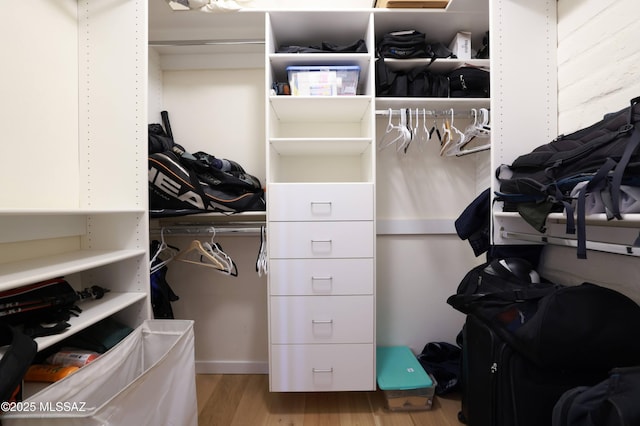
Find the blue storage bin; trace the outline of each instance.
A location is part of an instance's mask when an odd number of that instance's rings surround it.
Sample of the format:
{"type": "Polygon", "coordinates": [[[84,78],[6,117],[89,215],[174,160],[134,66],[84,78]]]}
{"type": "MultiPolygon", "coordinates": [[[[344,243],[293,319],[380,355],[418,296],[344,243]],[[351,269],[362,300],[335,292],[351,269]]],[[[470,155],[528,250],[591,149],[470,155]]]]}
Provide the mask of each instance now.
{"type": "Polygon", "coordinates": [[[388,347],[376,347],[377,363],[376,367],[378,387],[384,391],[388,408],[393,411],[416,410],[426,410],[431,409],[435,392],[436,382],[423,368],[411,350],[405,346],[392,346],[388,347]]]}

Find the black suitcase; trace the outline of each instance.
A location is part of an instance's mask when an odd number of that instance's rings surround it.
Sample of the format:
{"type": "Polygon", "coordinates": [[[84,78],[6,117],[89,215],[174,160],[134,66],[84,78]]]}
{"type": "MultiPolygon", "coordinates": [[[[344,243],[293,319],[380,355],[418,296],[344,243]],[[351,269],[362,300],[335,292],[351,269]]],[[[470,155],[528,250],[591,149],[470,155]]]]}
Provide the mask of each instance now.
{"type": "Polygon", "coordinates": [[[463,330],[463,344],[461,369],[462,404],[458,420],[470,426],[540,426],[551,425],[553,407],[561,395],[567,390],[579,385],[593,385],[607,377],[608,371],[602,370],[570,371],[566,369],[553,369],[540,367],[522,356],[503,340],[488,326],[480,319],[473,315],[468,315],[463,330]]]}

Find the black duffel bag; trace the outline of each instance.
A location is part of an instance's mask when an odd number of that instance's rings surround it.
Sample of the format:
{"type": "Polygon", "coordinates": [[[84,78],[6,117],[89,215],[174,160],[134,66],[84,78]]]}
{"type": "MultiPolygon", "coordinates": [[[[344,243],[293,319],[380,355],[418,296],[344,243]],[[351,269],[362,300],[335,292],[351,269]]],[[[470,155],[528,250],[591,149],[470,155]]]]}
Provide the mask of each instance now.
{"type": "Polygon", "coordinates": [[[450,72],[448,76],[450,84],[450,97],[461,98],[485,98],[490,97],[490,75],[489,71],[474,67],[460,67],[450,72]]]}
{"type": "Polygon", "coordinates": [[[447,299],[447,303],[463,313],[476,316],[484,322],[512,347],[538,366],[574,370],[598,369],[602,370],[635,365],[640,358],[640,340],[631,338],[640,328],[640,306],[628,297],[614,290],[590,283],[573,286],[562,286],[551,283],[532,283],[512,275],[503,274],[494,266],[499,264],[499,259],[472,269],[462,281],[456,294],[447,299]],[[499,273],[487,273],[487,266],[492,266],[491,270],[499,273]]]}
{"type": "Polygon", "coordinates": [[[425,66],[415,67],[406,71],[402,70],[394,71],[390,69],[385,63],[383,58],[379,58],[376,67],[376,96],[381,97],[448,97],[449,93],[449,82],[446,76],[434,73],[429,70],[429,66],[425,66]]]}

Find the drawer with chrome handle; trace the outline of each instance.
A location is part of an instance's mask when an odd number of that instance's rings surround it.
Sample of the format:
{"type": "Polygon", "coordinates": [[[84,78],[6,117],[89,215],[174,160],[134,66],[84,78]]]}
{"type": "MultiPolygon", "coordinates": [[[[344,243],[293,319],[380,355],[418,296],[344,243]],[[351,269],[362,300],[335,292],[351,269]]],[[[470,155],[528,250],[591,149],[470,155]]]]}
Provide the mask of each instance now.
{"type": "Polygon", "coordinates": [[[328,221],[373,220],[374,204],[374,193],[373,184],[368,183],[340,184],[273,184],[269,185],[268,208],[268,221],[328,221]]]}
{"type": "Polygon", "coordinates": [[[351,222],[270,222],[268,226],[269,235],[268,244],[270,258],[291,258],[295,259],[308,258],[368,258],[373,257],[374,238],[374,221],[353,221],[351,222]]]}

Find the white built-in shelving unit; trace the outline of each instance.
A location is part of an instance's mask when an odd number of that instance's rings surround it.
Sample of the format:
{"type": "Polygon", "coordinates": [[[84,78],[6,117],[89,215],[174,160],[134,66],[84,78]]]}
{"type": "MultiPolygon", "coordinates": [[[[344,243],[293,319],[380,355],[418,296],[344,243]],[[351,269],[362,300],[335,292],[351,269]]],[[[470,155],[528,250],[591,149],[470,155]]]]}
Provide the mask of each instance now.
{"type": "Polygon", "coordinates": [[[7,60],[0,71],[0,112],[6,151],[0,160],[0,177],[5,183],[0,202],[0,290],[7,290],[62,275],[77,291],[96,285],[110,290],[102,299],[78,303],[83,312],[69,321],[71,327],[61,334],[36,339],[39,351],[47,348],[107,317],[113,317],[133,329],[150,317],[146,154],[147,4],[144,0],[118,1],[57,0],[44,2],[14,2],[6,5],[0,18],[7,60]]]}
{"type": "Polygon", "coordinates": [[[265,74],[267,88],[275,81],[287,81],[286,67],[298,65],[358,65],[360,70],[356,95],[329,97],[266,95],[267,149],[267,223],[269,235],[269,357],[270,387],[271,391],[330,391],[375,389],[375,221],[375,128],[373,60],[374,40],[372,15],[365,12],[347,12],[343,14],[328,12],[273,12],[266,15],[265,74]],[[290,54],[277,52],[279,45],[313,45],[323,40],[344,45],[361,39],[365,41],[368,53],[316,54],[312,53],[290,54]]]}

